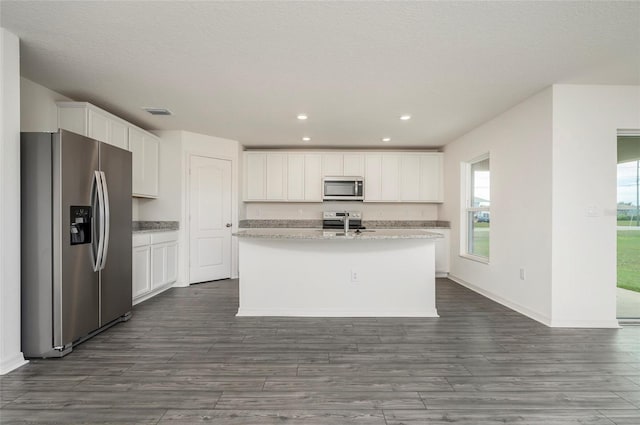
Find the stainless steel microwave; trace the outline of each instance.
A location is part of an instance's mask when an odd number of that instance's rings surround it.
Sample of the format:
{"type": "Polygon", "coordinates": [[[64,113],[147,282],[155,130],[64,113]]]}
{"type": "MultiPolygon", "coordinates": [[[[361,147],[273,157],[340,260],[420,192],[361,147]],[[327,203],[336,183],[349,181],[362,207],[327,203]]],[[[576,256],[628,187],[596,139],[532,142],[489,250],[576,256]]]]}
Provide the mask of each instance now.
{"type": "Polygon", "coordinates": [[[333,200],[356,201],[360,201],[364,200],[364,192],[363,177],[341,176],[335,177],[323,177],[323,200],[333,200]]]}

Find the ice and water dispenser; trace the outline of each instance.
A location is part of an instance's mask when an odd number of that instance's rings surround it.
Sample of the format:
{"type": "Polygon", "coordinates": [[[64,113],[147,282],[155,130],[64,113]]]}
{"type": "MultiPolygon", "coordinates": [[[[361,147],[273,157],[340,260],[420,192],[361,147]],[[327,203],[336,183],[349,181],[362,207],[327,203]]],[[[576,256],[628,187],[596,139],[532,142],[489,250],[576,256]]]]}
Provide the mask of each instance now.
{"type": "Polygon", "coordinates": [[[91,243],[91,238],[92,210],[91,206],[70,206],[70,230],[71,238],[70,236],[71,245],[86,244],[91,243]]]}

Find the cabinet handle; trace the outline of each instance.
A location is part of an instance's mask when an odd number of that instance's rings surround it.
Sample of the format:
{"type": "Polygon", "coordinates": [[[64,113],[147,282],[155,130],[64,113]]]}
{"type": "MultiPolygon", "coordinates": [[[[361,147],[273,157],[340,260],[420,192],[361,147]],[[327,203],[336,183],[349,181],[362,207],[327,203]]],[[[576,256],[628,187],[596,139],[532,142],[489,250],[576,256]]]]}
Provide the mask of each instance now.
{"type": "Polygon", "coordinates": [[[225,225],[227,228],[232,227],[232,223],[226,223],[226,225],[225,225]]]}

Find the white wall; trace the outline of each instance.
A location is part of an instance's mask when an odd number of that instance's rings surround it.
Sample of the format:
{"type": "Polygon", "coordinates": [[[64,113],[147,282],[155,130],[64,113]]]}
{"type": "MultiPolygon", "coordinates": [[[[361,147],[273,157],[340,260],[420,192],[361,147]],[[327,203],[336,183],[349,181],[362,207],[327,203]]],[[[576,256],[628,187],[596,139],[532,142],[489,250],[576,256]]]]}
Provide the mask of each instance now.
{"type": "Polygon", "coordinates": [[[551,312],[551,186],[552,136],[552,89],[548,88],[445,146],[444,155],[445,201],[440,210],[439,219],[451,221],[451,278],[518,311],[545,323],[549,323],[551,312]],[[490,153],[491,169],[491,198],[490,263],[486,264],[460,257],[461,199],[461,162],[466,162],[488,152],[490,153]],[[520,268],[525,268],[526,280],[520,280],[520,268]]]}
{"type": "Polygon", "coordinates": [[[58,121],[56,101],[71,101],[71,99],[25,78],[20,78],[20,94],[21,98],[20,111],[20,125],[21,131],[46,132],[56,132],[58,129],[58,121]]]}
{"type": "Polygon", "coordinates": [[[441,209],[440,219],[451,220],[451,278],[546,324],[559,327],[616,327],[616,189],[617,129],[640,129],[640,86],[598,86],[554,85],[445,146],[445,202],[441,209]],[[488,265],[460,257],[460,162],[469,160],[486,152],[491,153],[491,259],[488,265]],[[526,280],[519,280],[519,268],[526,268],[526,280]]]}
{"type": "Polygon", "coordinates": [[[322,211],[331,211],[354,210],[363,212],[363,220],[438,220],[438,204],[407,204],[348,202],[300,203],[280,203],[252,202],[245,204],[245,215],[241,218],[254,219],[322,219],[322,211]]]}
{"type": "Polygon", "coordinates": [[[617,129],[640,129],[640,86],[594,86],[556,85],[553,89],[553,260],[552,325],[589,327],[616,326],[616,197],[617,129]]]}
{"type": "Polygon", "coordinates": [[[20,265],[20,95],[19,58],[19,38],[0,27],[0,197],[0,374],[4,374],[22,365],[25,361],[21,350],[20,265]]]}
{"type": "MultiPolygon", "coordinates": [[[[228,159],[232,164],[232,231],[236,231],[238,226],[239,199],[238,194],[241,145],[236,141],[182,131],[160,131],[155,133],[161,138],[159,162],[160,176],[158,198],[153,200],[138,200],[138,220],[176,220],[180,222],[179,259],[179,279],[175,286],[188,286],[189,282],[188,272],[189,242],[188,215],[187,207],[188,203],[188,181],[189,159],[191,155],[197,155],[228,159]]],[[[232,237],[232,277],[238,277],[238,251],[237,238],[232,237]]]]}

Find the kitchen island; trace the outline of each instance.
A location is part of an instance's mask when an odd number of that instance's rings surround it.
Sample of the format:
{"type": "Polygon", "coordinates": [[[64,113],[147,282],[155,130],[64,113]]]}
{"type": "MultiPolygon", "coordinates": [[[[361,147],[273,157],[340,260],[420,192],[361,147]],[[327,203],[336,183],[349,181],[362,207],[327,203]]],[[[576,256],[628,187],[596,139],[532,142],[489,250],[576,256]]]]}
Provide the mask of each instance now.
{"type": "Polygon", "coordinates": [[[236,232],[239,242],[239,303],[238,316],[299,316],[322,317],[438,317],[435,302],[435,258],[434,241],[443,236],[423,229],[393,229],[365,230],[360,233],[311,229],[248,229],[236,232]]]}

